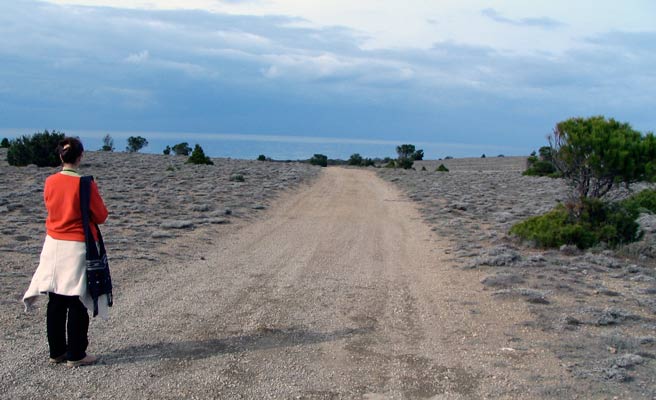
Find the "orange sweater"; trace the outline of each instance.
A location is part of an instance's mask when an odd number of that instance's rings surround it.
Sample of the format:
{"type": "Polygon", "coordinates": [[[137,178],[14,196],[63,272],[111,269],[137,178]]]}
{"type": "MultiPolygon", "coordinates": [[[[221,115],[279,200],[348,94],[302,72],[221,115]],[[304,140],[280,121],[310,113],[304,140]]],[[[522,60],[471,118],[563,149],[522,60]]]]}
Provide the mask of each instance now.
{"type": "MultiPolygon", "coordinates": [[[[48,215],[46,221],[47,234],[54,239],[85,242],[80,206],[79,189],[81,177],[58,173],[46,178],[44,193],[44,199],[48,215]]],[[[99,193],[96,183],[92,182],[91,186],[90,207],[90,222],[98,224],[104,223],[108,215],[106,207],[99,193]]],[[[96,241],[98,240],[96,230],[92,227],[92,232],[96,241]]]]}

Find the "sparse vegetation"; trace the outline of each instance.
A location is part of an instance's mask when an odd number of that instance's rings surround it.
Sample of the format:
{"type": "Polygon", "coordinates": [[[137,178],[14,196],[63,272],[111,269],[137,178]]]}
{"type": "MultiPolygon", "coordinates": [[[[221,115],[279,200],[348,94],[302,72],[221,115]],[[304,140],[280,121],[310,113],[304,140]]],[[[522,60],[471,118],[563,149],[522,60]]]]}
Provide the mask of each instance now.
{"type": "Polygon", "coordinates": [[[104,136],[103,141],[103,145],[101,149],[101,151],[112,152],[114,151],[114,142],[112,137],[108,134],[104,136]]]}
{"type": "Polygon", "coordinates": [[[206,156],[201,146],[196,144],[191,155],[186,163],[196,164],[201,165],[215,165],[208,156],[206,156]]]}
{"type": "Polygon", "coordinates": [[[449,170],[444,164],[440,164],[436,169],[436,172],[449,172],[449,170]]]}
{"type": "Polygon", "coordinates": [[[50,132],[46,130],[42,133],[36,133],[30,136],[23,136],[10,142],[9,148],[7,154],[7,160],[10,165],[19,166],[24,166],[32,164],[42,167],[55,167],[61,165],[61,160],[55,151],[60,141],[64,139],[65,134],[57,131],[50,132]]]}
{"type": "Polygon", "coordinates": [[[126,150],[128,152],[137,152],[148,145],[148,140],[140,136],[132,136],[127,139],[127,143],[126,150]]]}
{"type": "Polygon", "coordinates": [[[234,182],[245,182],[245,179],[243,175],[241,174],[233,174],[229,177],[229,181],[234,182]]]}

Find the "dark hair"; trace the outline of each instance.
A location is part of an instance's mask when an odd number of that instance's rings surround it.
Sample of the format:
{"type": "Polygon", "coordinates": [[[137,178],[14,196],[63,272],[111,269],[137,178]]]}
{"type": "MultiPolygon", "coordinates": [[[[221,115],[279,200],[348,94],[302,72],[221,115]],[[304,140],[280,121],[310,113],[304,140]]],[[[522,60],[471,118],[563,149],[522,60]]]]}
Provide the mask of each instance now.
{"type": "Polygon", "coordinates": [[[69,137],[65,137],[59,144],[57,148],[57,153],[61,158],[64,163],[74,164],[82,154],[84,150],[83,146],[81,142],[78,138],[69,137]]]}

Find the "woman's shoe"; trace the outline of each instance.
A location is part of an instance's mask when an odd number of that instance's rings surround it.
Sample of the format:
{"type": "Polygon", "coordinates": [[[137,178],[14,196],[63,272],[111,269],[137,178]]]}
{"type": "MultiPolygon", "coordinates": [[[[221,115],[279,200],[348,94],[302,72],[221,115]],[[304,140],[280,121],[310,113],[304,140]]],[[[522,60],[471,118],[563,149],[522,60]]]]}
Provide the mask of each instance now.
{"type": "Polygon", "coordinates": [[[83,358],[79,360],[74,361],[70,361],[72,360],[67,361],[67,367],[78,367],[82,366],[91,365],[93,364],[97,361],[98,357],[90,354],[88,354],[83,358]]]}
{"type": "Polygon", "coordinates": [[[49,363],[52,364],[58,364],[62,363],[66,361],[66,354],[63,354],[63,355],[56,357],[50,357],[49,359],[49,363]]]}

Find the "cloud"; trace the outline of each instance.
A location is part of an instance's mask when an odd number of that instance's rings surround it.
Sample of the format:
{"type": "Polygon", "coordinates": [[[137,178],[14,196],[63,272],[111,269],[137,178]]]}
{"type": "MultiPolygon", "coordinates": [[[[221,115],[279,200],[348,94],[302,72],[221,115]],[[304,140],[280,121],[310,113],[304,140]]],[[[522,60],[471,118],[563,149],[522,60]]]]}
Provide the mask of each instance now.
{"type": "Polygon", "coordinates": [[[131,54],[125,58],[125,62],[130,63],[137,64],[141,64],[148,60],[149,58],[149,52],[146,50],[140,51],[142,52],[131,54]]]}
{"type": "Polygon", "coordinates": [[[496,22],[515,26],[536,27],[546,29],[554,29],[564,27],[565,24],[557,20],[547,17],[531,18],[511,19],[504,16],[499,13],[494,9],[490,8],[486,8],[481,11],[482,15],[496,22]]]}
{"type": "MultiPolygon", "coordinates": [[[[440,40],[427,50],[401,47],[368,49],[362,46],[362,33],[342,27],[299,26],[297,16],[247,16],[194,11],[131,10],[103,7],[60,6],[38,2],[22,1],[0,3],[0,119],[8,126],[44,125],[49,127],[77,125],[84,128],[238,132],[260,134],[353,137],[399,138],[405,135],[417,142],[448,141],[490,143],[507,139],[517,146],[543,139],[555,122],[573,115],[602,114],[633,122],[640,129],[654,129],[656,101],[651,94],[656,86],[653,69],[655,33],[613,31],[583,39],[571,50],[556,54],[535,51],[516,53],[489,46],[467,44],[454,40],[440,40]]],[[[488,8],[487,17],[504,24],[545,28],[563,26],[538,19],[511,20],[488,8]]]]}

